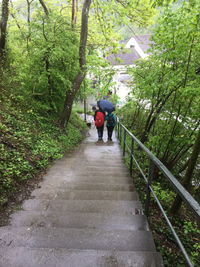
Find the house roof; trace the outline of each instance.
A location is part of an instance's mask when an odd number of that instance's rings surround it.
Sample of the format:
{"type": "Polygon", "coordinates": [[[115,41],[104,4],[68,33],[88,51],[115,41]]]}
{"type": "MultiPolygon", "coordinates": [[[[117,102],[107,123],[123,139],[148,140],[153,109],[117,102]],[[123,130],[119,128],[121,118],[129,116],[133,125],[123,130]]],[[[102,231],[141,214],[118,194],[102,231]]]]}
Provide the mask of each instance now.
{"type": "Polygon", "coordinates": [[[107,59],[110,63],[112,65],[130,65],[134,64],[137,59],[146,57],[147,51],[150,47],[150,39],[151,35],[142,35],[138,36],[135,36],[131,38],[126,42],[125,49],[121,50],[118,54],[112,54],[107,57],[107,59]]]}
{"type": "Polygon", "coordinates": [[[113,65],[130,65],[134,64],[134,62],[140,58],[140,56],[135,49],[136,48],[127,48],[123,50],[122,50],[117,54],[112,54],[107,57],[107,60],[113,65]]]}
{"type": "Polygon", "coordinates": [[[148,52],[147,51],[150,47],[150,43],[151,43],[150,39],[151,35],[141,35],[139,36],[134,36],[135,40],[137,41],[141,48],[144,52],[148,52]]]}

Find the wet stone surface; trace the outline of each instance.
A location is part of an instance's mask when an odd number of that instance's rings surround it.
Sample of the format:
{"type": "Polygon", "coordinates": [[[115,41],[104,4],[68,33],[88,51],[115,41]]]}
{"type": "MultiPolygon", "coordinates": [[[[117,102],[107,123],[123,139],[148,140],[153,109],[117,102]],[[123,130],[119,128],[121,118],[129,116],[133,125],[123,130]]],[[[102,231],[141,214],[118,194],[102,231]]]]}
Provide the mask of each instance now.
{"type": "Polygon", "coordinates": [[[23,203],[22,210],[14,213],[10,218],[10,226],[0,227],[0,267],[7,267],[78,267],[126,267],[163,267],[160,254],[156,252],[154,242],[146,218],[143,213],[142,208],[127,168],[124,162],[118,142],[114,133],[112,142],[107,141],[106,126],[102,142],[98,142],[96,128],[92,125],[90,131],[78,150],[57,161],[49,170],[40,184],[32,193],[30,198],[23,203]]]}

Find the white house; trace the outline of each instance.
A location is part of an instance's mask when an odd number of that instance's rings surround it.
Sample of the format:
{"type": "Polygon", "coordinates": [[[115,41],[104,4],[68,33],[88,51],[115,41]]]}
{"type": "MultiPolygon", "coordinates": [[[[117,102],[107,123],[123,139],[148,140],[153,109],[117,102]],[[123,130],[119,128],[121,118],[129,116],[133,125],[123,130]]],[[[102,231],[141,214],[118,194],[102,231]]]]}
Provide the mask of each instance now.
{"type": "MultiPolygon", "coordinates": [[[[120,98],[119,104],[121,105],[125,104],[127,95],[130,91],[128,84],[130,80],[130,76],[128,75],[126,71],[126,67],[129,66],[131,67],[135,65],[135,63],[138,59],[147,57],[148,55],[147,49],[148,50],[150,46],[150,35],[142,35],[140,36],[136,36],[132,37],[127,41],[125,42],[124,49],[122,50],[117,54],[110,54],[107,58],[107,59],[115,70],[116,70],[116,73],[113,79],[116,85],[117,90],[116,92],[117,94],[120,98]]],[[[95,96],[91,95],[87,97],[86,106],[86,110],[90,110],[92,106],[96,103],[95,96]]],[[[84,102],[80,103],[80,107],[84,107],[84,102]]],[[[92,85],[95,87],[95,84],[92,85]]],[[[93,80],[92,78],[91,76],[91,80],[93,80]]]]}
{"type": "Polygon", "coordinates": [[[130,38],[125,44],[125,48],[122,50],[117,54],[110,54],[107,58],[107,59],[116,71],[116,73],[113,80],[115,81],[117,89],[117,94],[120,98],[120,104],[123,105],[130,90],[129,89],[127,85],[130,79],[129,75],[126,72],[126,67],[129,66],[134,66],[136,61],[141,58],[144,58],[148,56],[148,51],[147,51],[150,47],[150,35],[143,35],[139,36],[135,36],[130,38]]]}

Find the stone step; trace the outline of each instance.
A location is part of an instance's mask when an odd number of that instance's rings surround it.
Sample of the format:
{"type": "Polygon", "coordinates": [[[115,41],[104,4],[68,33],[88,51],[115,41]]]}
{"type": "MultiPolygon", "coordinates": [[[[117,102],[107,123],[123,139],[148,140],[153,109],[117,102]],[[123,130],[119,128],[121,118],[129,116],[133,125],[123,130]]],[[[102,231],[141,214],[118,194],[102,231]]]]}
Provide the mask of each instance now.
{"type": "Polygon", "coordinates": [[[83,171],[84,169],[87,170],[89,173],[89,171],[94,172],[104,173],[105,172],[114,172],[114,173],[118,172],[127,173],[129,174],[129,171],[125,164],[122,166],[114,166],[114,167],[111,165],[103,165],[87,166],[83,167],[83,171]]]}
{"type": "Polygon", "coordinates": [[[98,154],[94,151],[92,152],[97,154],[96,155],[89,159],[90,165],[97,163],[98,163],[98,164],[102,162],[109,163],[124,163],[124,158],[120,155],[118,155],[118,152],[116,152],[112,154],[107,154],[107,155],[102,152],[102,153],[101,155],[98,151],[99,154],[98,154]]]}
{"type": "Polygon", "coordinates": [[[123,160],[117,160],[109,159],[103,160],[102,159],[94,161],[92,160],[88,162],[84,162],[86,163],[82,165],[90,167],[91,166],[96,166],[100,167],[104,166],[108,167],[112,166],[113,167],[125,167],[125,161],[123,160]]]}
{"type": "Polygon", "coordinates": [[[135,188],[133,184],[117,184],[99,183],[81,183],[83,182],[75,183],[63,182],[61,185],[61,189],[62,187],[64,191],[65,189],[84,190],[92,190],[99,191],[97,190],[104,191],[126,191],[131,192],[135,191],[135,188]]]}
{"type": "MultiPolygon", "coordinates": [[[[83,155],[80,155],[80,158],[72,159],[73,163],[71,166],[73,168],[77,166],[77,164],[81,165],[82,166],[96,166],[94,165],[100,166],[104,166],[104,164],[107,166],[113,166],[117,167],[122,166],[124,167],[125,166],[125,162],[123,157],[120,156],[120,157],[115,158],[108,155],[106,158],[106,156],[102,154],[101,157],[96,157],[96,156],[89,159],[83,158],[83,155]]],[[[59,163],[60,162],[56,162],[51,168],[52,169],[57,169],[61,168],[66,169],[69,167],[68,164],[68,159],[66,159],[66,160],[59,163]]],[[[95,151],[94,153],[96,153],[95,151]]]]}
{"type": "Polygon", "coordinates": [[[0,248],[0,266],[5,267],[164,267],[160,254],[156,252],[139,251],[135,252],[126,251],[115,251],[107,250],[109,251],[97,250],[98,251],[90,250],[69,250],[62,248],[58,248],[54,249],[50,248],[29,248],[20,247],[16,248],[0,248]]]}
{"type": "Polygon", "coordinates": [[[2,227],[0,230],[0,234],[1,238],[0,243],[0,247],[15,247],[44,248],[56,248],[77,249],[81,249],[108,250],[131,251],[155,251],[155,246],[151,232],[147,231],[114,230],[114,231],[90,229],[64,228],[24,227],[2,227]]]}
{"type": "Polygon", "coordinates": [[[49,178],[49,179],[46,176],[47,183],[45,184],[48,184],[48,180],[50,185],[51,184],[56,182],[59,183],[59,184],[63,182],[66,183],[68,182],[73,183],[77,183],[81,182],[86,183],[92,183],[96,184],[96,183],[115,184],[123,184],[128,185],[128,184],[132,185],[133,184],[133,180],[129,177],[119,176],[105,176],[104,174],[96,175],[80,175],[82,174],[76,175],[78,174],[74,175],[68,173],[67,175],[55,175],[49,178]]]}
{"type": "Polygon", "coordinates": [[[138,194],[135,192],[115,191],[99,191],[92,190],[94,191],[88,190],[71,190],[67,191],[60,188],[56,193],[55,191],[37,190],[33,191],[31,195],[37,198],[37,197],[42,198],[51,199],[55,198],[56,199],[79,200],[130,200],[138,200],[138,194]]]}
{"type": "Polygon", "coordinates": [[[91,164],[86,166],[85,164],[85,167],[90,168],[108,169],[114,168],[115,169],[121,169],[127,171],[129,171],[127,167],[123,161],[122,163],[108,162],[103,161],[99,163],[93,163],[91,164]]]}
{"type": "Polygon", "coordinates": [[[58,213],[75,212],[90,213],[94,213],[122,215],[128,215],[143,214],[141,205],[140,201],[123,201],[101,200],[63,200],[57,199],[52,201],[45,199],[41,199],[30,199],[25,201],[22,207],[25,210],[29,211],[34,210],[43,211],[48,210],[52,212],[60,211],[58,213]]]}
{"type": "Polygon", "coordinates": [[[115,184],[95,183],[80,183],[82,182],[76,183],[66,182],[62,182],[61,184],[56,187],[54,183],[50,184],[46,184],[36,189],[32,192],[32,196],[37,196],[41,194],[48,194],[49,197],[52,198],[52,194],[54,196],[58,190],[65,191],[74,190],[101,191],[115,191],[130,192],[134,192],[135,190],[134,185],[126,184],[115,184]]]}
{"type": "Polygon", "coordinates": [[[17,227],[23,226],[42,227],[40,226],[47,228],[51,227],[66,228],[83,228],[87,229],[89,228],[93,229],[108,230],[134,230],[132,231],[139,230],[148,231],[149,227],[146,218],[146,216],[142,215],[129,216],[121,215],[106,214],[94,213],[82,213],[66,212],[65,214],[53,211],[44,212],[38,211],[18,211],[12,215],[11,225],[17,227]]]}
{"type": "Polygon", "coordinates": [[[112,153],[108,154],[105,154],[103,149],[101,152],[101,148],[96,149],[96,146],[95,149],[90,149],[90,153],[93,155],[89,156],[89,155],[85,153],[89,153],[87,152],[87,147],[85,150],[84,155],[80,153],[80,155],[77,155],[76,159],[74,159],[74,161],[78,160],[80,164],[84,164],[85,162],[85,165],[99,164],[99,162],[109,162],[124,163],[124,158],[121,153],[120,151],[116,151],[112,153]],[[81,161],[79,160],[82,159],[81,161]]]}
{"type": "Polygon", "coordinates": [[[101,176],[118,177],[130,177],[130,175],[128,171],[124,171],[119,169],[120,170],[111,170],[113,169],[107,170],[106,168],[102,168],[102,169],[98,171],[92,170],[92,171],[82,168],[83,169],[72,170],[71,168],[71,172],[67,171],[56,171],[58,170],[51,171],[50,175],[55,176],[60,176],[64,177],[69,175],[73,173],[74,176],[78,175],[79,176],[86,176],[90,177],[97,176],[101,176]]]}
{"type": "MultiPolygon", "coordinates": [[[[103,160],[101,159],[93,161],[86,161],[80,158],[79,161],[75,162],[71,167],[73,170],[77,168],[77,165],[83,167],[95,167],[95,166],[104,168],[104,166],[109,167],[107,168],[111,167],[118,168],[122,167],[122,169],[126,168],[125,161],[123,160],[118,160],[110,159],[112,160],[107,159],[103,160]]],[[[62,165],[60,164],[53,165],[51,169],[48,171],[59,170],[61,167],[64,170],[68,169],[69,165],[68,167],[67,162],[66,164],[62,163],[62,165]]]]}
{"type": "MultiPolygon", "coordinates": [[[[122,173],[104,172],[99,173],[95,172],[82,172],[82,173],[77,172],[75,173],[74,174],[75,179],[77,177],[85,177],[85,176],[91,179],[91,181],[96,178],[100,178],[102,177],[107,178],[107,181],[109,181],[109,179],[116,178],[114,179],[124,180],[124,182],[128,183],[131,180],[133,184],[133,181],[129,174],[130,173],[122,173]]],[[[114,182],[117,183],[118,183],[117,180],[114,182]]]]}
{"type": "Polygon", "coordinates": [[[47,195],[44,197],[51,199],[56,195],[58,190],[65,191],[83,190],[90,191],[108,191],[113,192],[111,191],[122,192],[134,192],[135,190],[134,185],[128,184],[115,184],[95,183],[93,184],[89,183],[85,183],[79,182],[81,183],[75,183],[67,182],[66,181],[58,184],[52,183],[48,183],[41,185],[32,192],[32,196],[34,196],[47,195]]]}
{"type": "MultiPolygon", "coordinates": [[[[76,172],[78,173],[73,173],[73,176],[76,178],[82,177],[82,179],[85,179],[85,177],[91,178],[90,179],[92,183],[93,179],[100,179],[102,178],[104,182],[104,178],[105,180],[105,184],[107,181],[108,183],[110,179],[114,178],[117,179],[113,181],[115,181],[115,183],[120,183],[120,181],[121,181],[125,183],[129,183],[131,181],[133,184],[133,181],[129,174],[127,173],[115,173],[109,172],[111,173],[107,173],[101,172],[103,173],[99,173],[93,172],[95,173],[87,172],[89,173],[85,172],[80,173],[76,172]],[[118,181],[119,179],[119,182],[118,181]]],[[[63,180],[67,180],[64,178],[72,177],[71,174],[72,173],[70,173],[62,175],[63,179],[63,180]]]]}
{"type": "MultiPolygon", "coordinates": [[[[65,182],[67,181],[60,183],[59,188],[61,188],[63,190],[86,190],[105,191],[124,191],[131,192],[135,191],[135,188],[133,184],[118,184],[98,183],[78,182],[80,183],[72,182],[65,182]]],[[[51,184],[46,184],[43,188],[35,189],[37,190],[44,191],[46,190],[51,191],[55,191],[55,184],[53,183],[51,184]]]]}
{"type": "Polygon", "coordinates": [[[97,160],[83,161],[85,162],[81,163],[82,165],[90,167],[95,166],[105,166],[103,165],[110,167],[108,166],[119,167],[125,167],[125,163],[124,159],[116,160],[111,158],[111,159],[106,158],[108,159],[105,160],[101,159],[97,160]]]}

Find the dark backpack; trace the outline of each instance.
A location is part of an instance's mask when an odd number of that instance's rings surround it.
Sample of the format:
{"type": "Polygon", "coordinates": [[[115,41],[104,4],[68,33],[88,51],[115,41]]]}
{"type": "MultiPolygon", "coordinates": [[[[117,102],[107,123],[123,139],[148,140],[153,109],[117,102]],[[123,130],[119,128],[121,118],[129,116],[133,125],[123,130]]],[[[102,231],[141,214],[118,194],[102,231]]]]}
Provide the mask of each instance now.
{"type": "Polygon", "coordinates": [[[114,114],[108,116],[108,126],[114,126],[115,122],[113,115],[114,114]]]}

